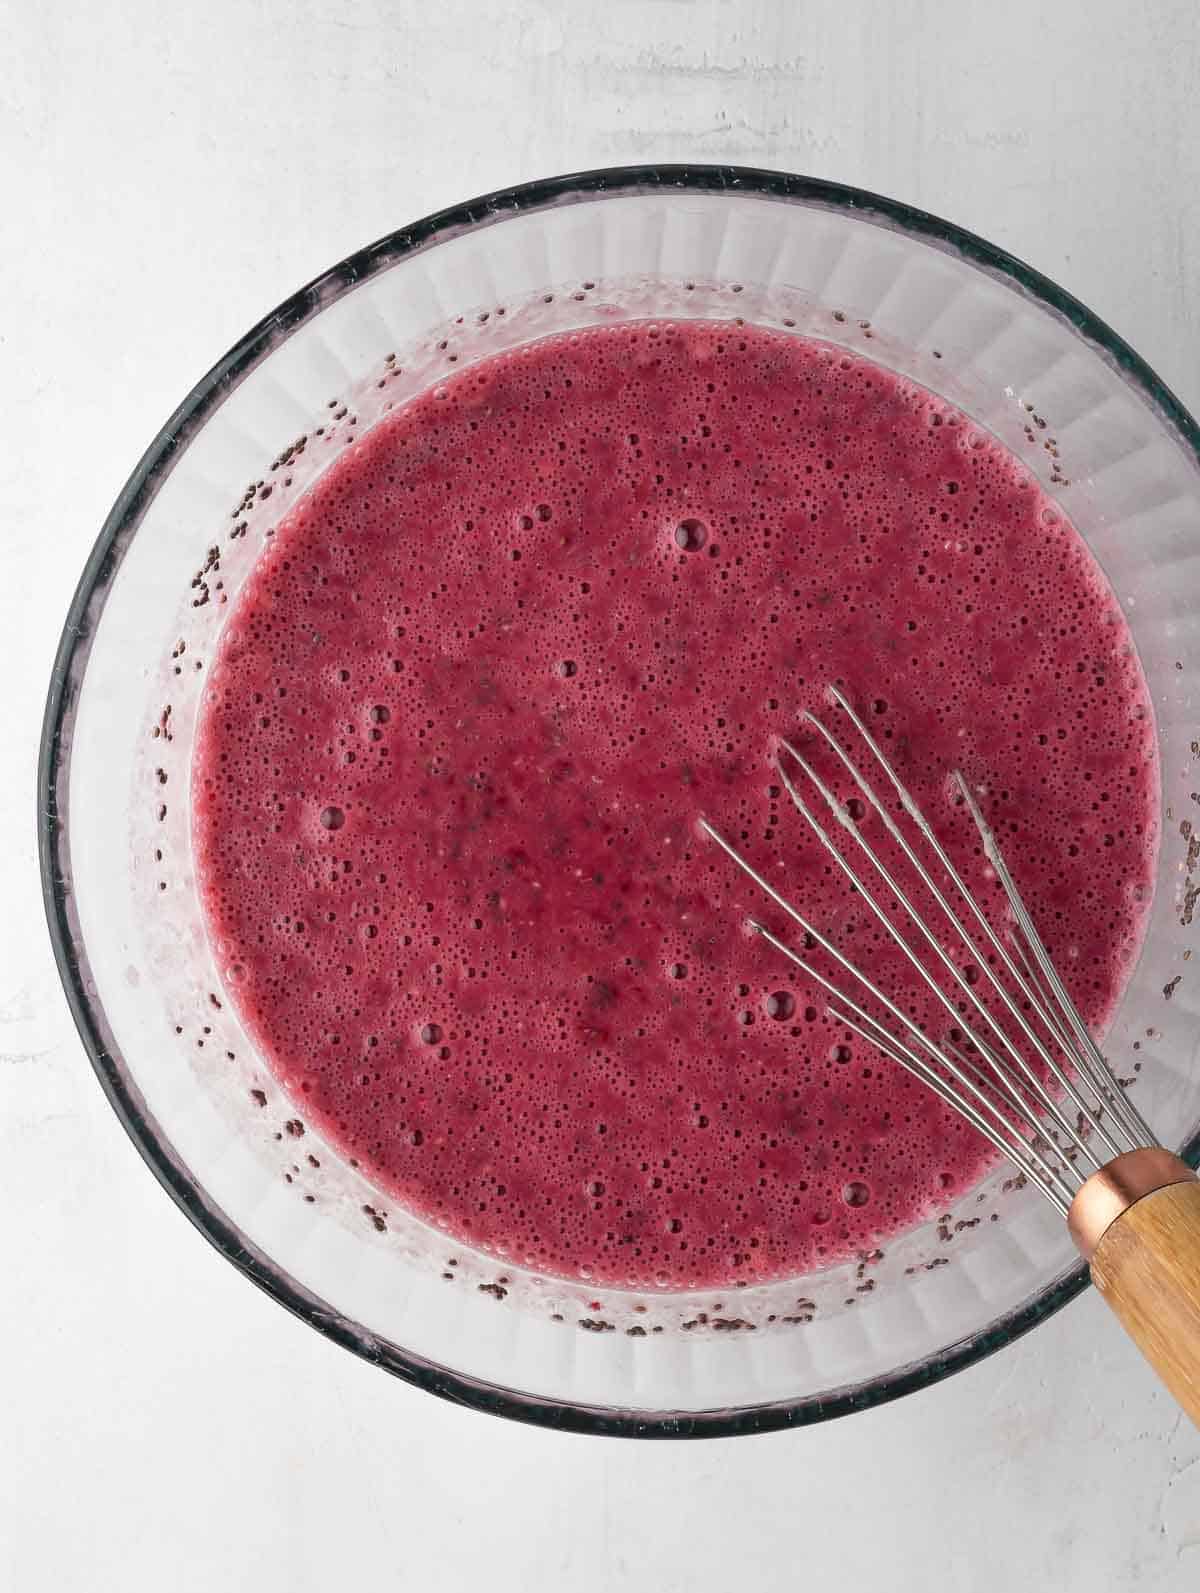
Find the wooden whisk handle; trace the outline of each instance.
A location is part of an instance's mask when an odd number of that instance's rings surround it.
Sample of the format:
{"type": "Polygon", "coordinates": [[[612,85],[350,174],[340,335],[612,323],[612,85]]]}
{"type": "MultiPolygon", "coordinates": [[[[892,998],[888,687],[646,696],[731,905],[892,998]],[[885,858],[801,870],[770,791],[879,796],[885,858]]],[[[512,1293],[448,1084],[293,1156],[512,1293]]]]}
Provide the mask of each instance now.
{"type": "Polygon", "coordinates": [[[1179,1404],[1200,1427],[1200,1182],[1185,1163],[1164,1150],[1134,1151],[1111,1162],[1084,1185],[1072,1205],[1069,1222],[1080,1249],[1089,1260],[1093,1282],[1179,1404]]]}

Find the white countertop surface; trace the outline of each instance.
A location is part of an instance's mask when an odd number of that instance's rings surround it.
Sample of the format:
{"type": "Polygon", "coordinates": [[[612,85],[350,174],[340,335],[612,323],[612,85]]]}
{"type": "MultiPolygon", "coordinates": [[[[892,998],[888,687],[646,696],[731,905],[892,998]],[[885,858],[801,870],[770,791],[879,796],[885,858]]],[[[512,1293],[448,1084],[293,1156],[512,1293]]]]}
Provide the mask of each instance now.
{"type": "Polygon", "coordinates": [[[1006,1353],[898,1404],[815,1429],[738,1441],[660,1445],[559,1436],[454,1409],[385,1377],[287,1316],[212,1251],[156,1187],[104,1101],[74,1031],[52,966],[35,870],[34,757],[49,664],[72,587],[106,510],[159,423],[216,356],[292,289],[358,245],[429,210],[496,186],[572,168],[655,159],[774,165],[878,189],[964,223],[1048,272],[1122,332],[1195,411],[1200,400],[1200,17],[1191,2],[841,0],[434,0],[0,1],[5,61],[0,73],[0,357],[5,422],[0,447],[0,747],[0,1559],[0,1587],[20,1593],[428,1588],[725,1589],[1074,1590],[1193,1589],[1200,1578],[1200,1436],[1180,1417],[1091,1294],[1006,1353]]]}

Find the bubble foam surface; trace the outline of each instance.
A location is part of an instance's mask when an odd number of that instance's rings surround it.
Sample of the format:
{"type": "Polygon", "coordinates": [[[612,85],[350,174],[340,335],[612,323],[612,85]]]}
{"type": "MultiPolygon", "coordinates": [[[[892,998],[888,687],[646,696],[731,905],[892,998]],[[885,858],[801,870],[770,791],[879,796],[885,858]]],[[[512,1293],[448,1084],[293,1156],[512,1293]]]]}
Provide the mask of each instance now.
{"type": "MultiPolygon", "coordinates": [[[[774,737],[800,735],[799,710],[827,711],[824,684],[842,680],[987,903],[998,899],[944,777],[957,766],[973,781],[1046,941],[1090,1022],[1108,1018],[1137,953],[1152,885],[1158,779],[1148,692],[1116,599],[1081,539],[1010,452],[924,389],[833,347],[743,324],[631,323],[551,338],[468,368],[391,416],[344,453],[275,530],[223,630],[197,734],[193,789],[195,849],[208,925],[240,1015],[296,1104],[393,1197],[459,1239],[548,1272],[640,1287],[722,1286],[802,1273],[875,1244],[947,1205],[988,1167],[987,1148],[932,1095],[831,1019],[820,990],[745,929],[765,903],[695,826],[702,811],[934,1033],[948,1020],[805,829],[770,765],[774,737]]],[[[878,840],[882,828],[846,778],[825,765],[837,793],[878,840]]]]}

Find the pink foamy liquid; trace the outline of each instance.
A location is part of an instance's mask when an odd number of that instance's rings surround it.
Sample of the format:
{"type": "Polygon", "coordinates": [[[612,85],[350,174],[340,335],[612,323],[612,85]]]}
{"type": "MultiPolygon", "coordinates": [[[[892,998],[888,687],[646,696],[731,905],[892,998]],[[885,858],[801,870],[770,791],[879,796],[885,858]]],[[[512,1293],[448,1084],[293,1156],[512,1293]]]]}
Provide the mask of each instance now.
{"type": "Polygon", "coordinates": [[[195,748],[195,843],[206,913],[231,992],[256,1042],[304,1112],[393,1197],[460,1239],[541,1270],[639,1286],[718,1286],[801,1273],[867,1247],[939,1210],[988,1166],[988,1148],[928,1092],[832,1021],[819,991],[744,928],[765,905],[694,824],[704,811],[936,1033],[947,1019],[814,845],[770,768],[771,740],[843,680],[972,879],[996,901],[944,779],[955,766],[985,788],[984,805],[1049,946],[1089,1022],[1107,1020],[1138,948],[1153,877],[1157,769],[1148,693],[1117,602],[1083,543],[1009,453],[923,389],[828,346],[732,323],[630,324],[545,340],[471,368],[389,418],[343,456],[279,526],[231,613],[214,666],[195,748]]]}

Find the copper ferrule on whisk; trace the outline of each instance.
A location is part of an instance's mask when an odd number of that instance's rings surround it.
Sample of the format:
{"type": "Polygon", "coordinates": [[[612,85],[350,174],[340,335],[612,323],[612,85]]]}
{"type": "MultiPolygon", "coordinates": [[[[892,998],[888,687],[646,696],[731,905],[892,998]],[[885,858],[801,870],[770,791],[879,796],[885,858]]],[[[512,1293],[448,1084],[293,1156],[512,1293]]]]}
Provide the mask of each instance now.
{"type": "Polygon", "coordinates": [[[1071,1236],[1084,1259],[1090,1262],[1104,1235],[1112,1224],[1140,1199],[1165,1186],[1195,1181],[1197,1176],[1179,1157],[1160,1147],[1136,1149],[1116,1157],[1090,1176],[1076,1194],[1069,1209],[1067,1220],[1071,1236]]]}

